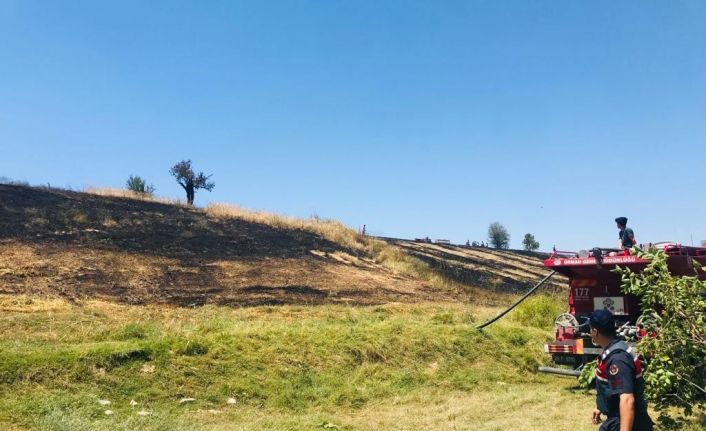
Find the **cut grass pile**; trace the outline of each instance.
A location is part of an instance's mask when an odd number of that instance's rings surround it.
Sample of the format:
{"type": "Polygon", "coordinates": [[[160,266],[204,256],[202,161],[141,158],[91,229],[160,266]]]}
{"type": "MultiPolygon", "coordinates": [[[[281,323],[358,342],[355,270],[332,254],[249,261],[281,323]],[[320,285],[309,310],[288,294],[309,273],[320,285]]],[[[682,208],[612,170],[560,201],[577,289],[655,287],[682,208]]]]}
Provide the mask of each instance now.
{"type": "Polygon", "coordinates": [[[499,385],[539,384],[548,380],[532,371],[545,360],[541,346],[548,332],[506,321],[484,333],[474,330],[474,323],[491,312],[455,304],[390,305],[358,308],[339,306],[312,307],[294,306],[235,309],[211,306],[193,309],[119,305],[95,301],[80,304],[23,297],[1,297],[0,304],[4,316],[0,324],[0,424],[25,429],[67,430],[98,429],[218,429],[225,424],[249,423],[248,429],[267,429],[271,425],[255,423],[253,415],[273,414],[285,422],[295,420],[310,423],[334,416],[349,429],[368,429],[356,426],[355,415],[393,400],[428,393],[444,394],[492,391],[499,385]],[[179,404],[182,398],[196,398],[193,402],[179,404]],[[98,403],[102,399],[111,401],[109,408],[98,403]],[[230,397],[238,401],[235,406],[225,403],[230,397]],[[207,424],[197,418],[212,415],[207,424]],[[150,415],[139,416],[141,409],[150,415]]]}

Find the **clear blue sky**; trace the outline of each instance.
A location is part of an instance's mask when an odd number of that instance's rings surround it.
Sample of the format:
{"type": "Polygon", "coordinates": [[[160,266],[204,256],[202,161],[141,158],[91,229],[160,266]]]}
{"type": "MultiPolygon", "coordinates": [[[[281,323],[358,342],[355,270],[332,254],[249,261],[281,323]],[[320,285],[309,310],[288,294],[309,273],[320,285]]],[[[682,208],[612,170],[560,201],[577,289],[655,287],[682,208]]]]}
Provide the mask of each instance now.
{"type": "Polygon", "coordinates": [[[356,227],[367,223],[369,232],[387,236],[447,238],[455,242],[485,239],[488,224],[498,220],[513,234],[512,246],[519,247],[524,232],[533,232],[544,248],[574,249],[616,244],[615,216],[628,215],[640,241],[706,239],[706,1],[293,1],[56,1],[0,0],[0,176],[59,186],[123,186],[129,174],[139,174],[155,185],[160,195],[178,197],[183,193],[167,172],[177,160],[189,158],[216,181],[216,190],[195,195],[198,206],[217,200],[293,215],[332,217],[356,227]]]}

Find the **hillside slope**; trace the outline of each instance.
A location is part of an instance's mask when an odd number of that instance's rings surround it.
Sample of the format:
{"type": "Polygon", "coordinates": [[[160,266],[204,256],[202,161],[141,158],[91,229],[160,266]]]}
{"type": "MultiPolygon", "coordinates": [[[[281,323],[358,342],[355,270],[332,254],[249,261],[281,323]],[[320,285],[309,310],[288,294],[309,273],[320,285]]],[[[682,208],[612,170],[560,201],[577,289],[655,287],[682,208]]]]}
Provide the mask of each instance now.
{"type": "Polygon", "coordinates": [[[58,295],[72,299],[99,298],[128,303],[166,303],[184,306],[208,303],[242,305],[299,303],[304,304],[336,303],[367,304],[392,302],[468,300],[476,288],[517,292],[532,284],[543,272],[539,257],[479,249],[445,248],[402,241],[383,242],[359,236],[335,222],[315,220],[296,225],[244,216],[224,216],[218,212],[147,200],[13,185],[0,185],[0,293],[58,295]],[[405,260],[404,265],[391,265],[390,257],[405,260]],[[413,269],[420,265],[427,266],[428,271],[413,269]],[[440,277],[452,283],[436,283],[440,277]]]}
{"type": "MultiPolygon", "coordinates": [[[[406,253],[427,263],[436,271],[448,278],[467,285],[480,286],[484,288],[509,292],[518,292],[528,290],[550,272],[543,266],[542,261],[548,256],[543,253],[512,250],[501,250],[489,248],[469,247],[454,245],[444,245],[386,238],[388,243],[402,249],[406,253]]],[[[560,276],[556,276],[545,285],[550,289],[556,291],[567,285],[565,279],[560,276]]]]}

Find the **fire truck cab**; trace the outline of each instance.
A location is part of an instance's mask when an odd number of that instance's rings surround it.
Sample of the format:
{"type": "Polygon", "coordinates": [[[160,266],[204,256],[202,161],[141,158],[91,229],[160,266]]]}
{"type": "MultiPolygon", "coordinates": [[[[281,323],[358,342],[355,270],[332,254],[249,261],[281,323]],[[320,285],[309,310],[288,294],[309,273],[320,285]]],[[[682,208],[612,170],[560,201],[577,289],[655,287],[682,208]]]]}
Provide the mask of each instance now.
{"type": "MultiPolygon", "coordinates": [[[[624,250],[595,248],[589,251],[583,250],[579,253],[554,251],[550,257],[544,261],[544,266],[566,276],[569,280],[568,311],[555,319],[555,341],[545,345],[545,352],[552,355],[553,362],[577,368],[594,359],[601,351],[600,347],[593,345],[585,323],[593,310],[607,308],[616,316],[619,336],[629,341],[636,341],[646,334],[642,328],[642,320],[656,317],[643,315],[637,297],[622,292],[620,276],[613,271],[617,266],[628,267],[637,272],[642,271],[650,262],[624,250]]],[[[668,265],[670,272],[676,275],[696,275],[694,268],[694,260],[706,266],[706,247],[691,247],[673,243],[659,243],[646,245],[663,249],[668,256],[668,265]]],[[[699,277],[706,280],[706,274],[699,270],[699,277]]]]}

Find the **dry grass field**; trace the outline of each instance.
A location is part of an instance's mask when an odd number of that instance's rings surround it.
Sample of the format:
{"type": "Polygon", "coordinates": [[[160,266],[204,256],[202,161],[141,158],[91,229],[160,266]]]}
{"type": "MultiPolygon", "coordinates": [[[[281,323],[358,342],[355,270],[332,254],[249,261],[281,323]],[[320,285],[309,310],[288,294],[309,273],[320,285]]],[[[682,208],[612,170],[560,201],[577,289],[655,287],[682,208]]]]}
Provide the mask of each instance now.
{"type": "Polygon", "coordinates": [[[345,303],[350,304],[378,304],[387,302],[450,301],[492,302],[505,293],[514,293],[531,285],[543,272],[539,257],[507,252],[503,254],[486,249],[441,248],[425,244],[387,242],[363,236],[335,221],[315,218],[304,220],[245,210],[235,206],[216,204],[203,209],[191,208],[157,199],[135,198],[126,191],[91,189],[89,193],[5,185],[0,186],[0,293],[31,293],[39,295],[58,295],[73,299],[98,298],[133,304],[160,303],[187,306],[211,303],[233,305],[345,303]]]}

